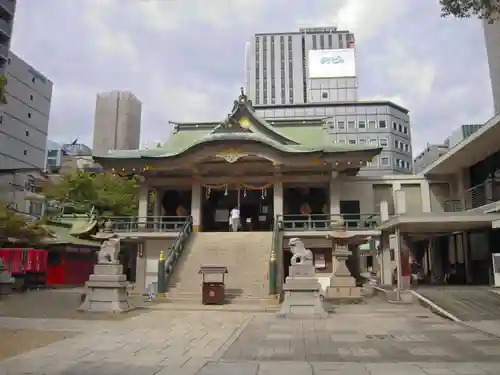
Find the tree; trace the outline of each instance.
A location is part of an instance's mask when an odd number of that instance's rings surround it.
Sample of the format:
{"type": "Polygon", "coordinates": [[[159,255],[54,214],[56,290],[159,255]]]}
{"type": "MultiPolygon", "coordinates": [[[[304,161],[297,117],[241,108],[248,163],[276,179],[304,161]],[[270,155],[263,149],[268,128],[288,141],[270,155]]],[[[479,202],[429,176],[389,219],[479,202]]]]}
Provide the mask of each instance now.
{"type": "Polygon", "coordinates": [[[35,246],[50,235],[48,231],[39,221],[29,221],[26,216],[17,213],[8,208],[6,204],[0,202],[0,242],[8,242],[12,240],[27,243],[33,246],[35,246]]]}
{"type": "Polygon", "coordinates": [[[130,179],[109,173],[98,173],[98,174],[82,171],[76,171],[71,174],[66,175],[56,182],[47,182],[43,187],[42,191],[46,198],[57,201],[63,204],[68,204],[74,207],[78,211],[88,212],[94,207],[98,216],[132,216],[137,215],[138,203],[138,182],[134,179],[130,179]]]}
{"type": "Polygon", "coordinates": [[[462,18],[477,17],[481,19],[486,19],[492,22],[497,19],[500,11],[500,2],[497,0],[440,0],[440,3],[442,11],[442,16],[446,17],[451,16],[462,18]]]}

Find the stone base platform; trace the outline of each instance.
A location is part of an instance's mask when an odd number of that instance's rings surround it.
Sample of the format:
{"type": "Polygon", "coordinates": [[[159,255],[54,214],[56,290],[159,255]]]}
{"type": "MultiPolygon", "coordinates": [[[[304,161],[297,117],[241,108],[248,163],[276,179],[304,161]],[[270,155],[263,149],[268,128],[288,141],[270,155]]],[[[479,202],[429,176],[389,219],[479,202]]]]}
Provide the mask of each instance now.
{"type": "Polygon", "coordinates": [[[128,285],[126,277],[123,273],[123,266],[119,264],[97,264],[94,269],[94,273],[86,284],[86,294],[83,302],[78,311],[90,312],[111,313],[123,313],[133,310],[134,306],[129,302],[127,289],[128,285]]]}

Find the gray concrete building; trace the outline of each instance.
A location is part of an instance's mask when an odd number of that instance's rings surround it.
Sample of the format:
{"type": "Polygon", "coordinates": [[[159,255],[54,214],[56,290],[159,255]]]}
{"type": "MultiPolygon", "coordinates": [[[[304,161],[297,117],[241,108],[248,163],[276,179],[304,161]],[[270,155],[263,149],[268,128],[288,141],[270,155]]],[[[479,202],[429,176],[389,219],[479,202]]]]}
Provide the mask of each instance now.
{"type": "Polygon", "coordinates": [[[16,0],[0,0],[0,76],[5,74],[6,69],[9,56],[10,45],[12,34],[15,13],[16,5],[16,0]]]}
{"type": "Polygon", "coordinates": [[[277,123],[281,120],[296,121],[314,119],[321,119],[324,127],[328,127],[331,137],[332,143],[341,145],[345,144],[356,145],[375,145],[383,148],[381,154],[377,157],[366,167],[361,169],[360,176],[375,176],[391,174],[411,174],[413,169],[411,141],[411,129],[409,121],[408,110],[391,102],[383,101],[353,101],[351,102],[321,103],[286,105],[255,106],[256,113],[271,123],[277,123]]]}
{"type": "Polygon", "coordinates": [[[92,150],[95,155],[101,155],[105,154],[110,150],[125,150],[138,149],[140,141],[141,121],[142,104],[133,93],[129,92],[113,91],[114,92],[101,93],[97,94],[94,125],[93,144],[92,150]]]}
{"type": "Polygon", "coordinates": [[[280,33],[259,33],[254,35],[246,47],[246,59],[245,76],[247,94],[255,106],[273,104],[277,105],[348,101],[354,101],[358,99],[357,92],[358,84],[356,76],[349,76],[335,77],[335,73],[328,77],[312,71],[312,66],[316,66],[316,62],[324,62],[333,68],[337,61],[330,61],[332,51],[346,50],[351,49],[354,53],[354,35],[348,31],[339,30],[335,27],[321,27],[319,28],[304,28],[296,32],[280,33]]]}
{"type": "Polygon", "coordinates": [[[414,173],[420,173],[450,150],[459,144],[474,133],[484,125],[482,124],[465,124],[454,130],[448,138],[446,138],[442,144],[427,144],[426,148],[414,159],[414,173]]]}
{"type": "Polygon", "coordinates": [[[500,113],[500,21],[498,20],[492,23],[488,23],[488,21],[484,21],[484,30],[486,46],[490,75],[493,96],[494,108],[494,113],[496,114],[500,113]]]}
{"type": "Polygon", "coordinates": [[[10,51],[7,62],[6,71],[7,83],[5,87],[5,98],[7,103],[3,105],[0,119],[0,169],[27,169],[37,168],[42,170],[45,166],[47,138],[53,86],[52,82],[41,73],[10,51]]]}

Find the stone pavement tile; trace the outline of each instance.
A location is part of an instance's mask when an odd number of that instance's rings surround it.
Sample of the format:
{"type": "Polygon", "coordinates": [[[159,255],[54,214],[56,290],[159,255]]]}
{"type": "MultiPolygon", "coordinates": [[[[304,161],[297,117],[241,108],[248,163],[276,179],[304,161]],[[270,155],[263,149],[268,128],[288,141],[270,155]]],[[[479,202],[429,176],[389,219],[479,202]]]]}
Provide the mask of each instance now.
{"type": "Polygon", "coordinates": [[[453,336],[460,340],[469,342],[474,341],[490,341],[495,340],[495,338],[486,334],[478,332],[465,332],[461,333],[455,333],[451,335],[453,336]]]}
{"type": "Polygon", "coordinates": [[[217,363],[209,363],[204,367],[195,375],[256,375],[258,370],[259,364],[258,362],[221,362],[217,363]]]}
{"type": "MultiPolygon", "coordinates": [[[[450,367],[454,372],[455,374],[462,375],[486,375],[489,373],[488,372],[480,367],[473,363],[452,363],[451,365],[450,363],[450,367]]],[[[497,374],[498,372],[499,374],[500,370],[498,367],[497,370],[497,374]]]]}
{"type": "Polygon", "coordinates": [[[500,357],[500,345],[475,345],[474,348],[475,350],[480,351],[483,355],[500,357]]]}
{"type": "Polygon", "coordinates": [[[293,375],[313,375],[312,367],[309,363],[303,362],[276,362],[260,362],[258,370],[257,375],[276,375],[280,374],[293,375]]]}
{"type": "Polygon", "coordinates": [[[154,373],[154,375],[193,375],[198,374],[200,370],[206,365],[206,360],[202,358],[191,358],[186,361],[181,365],[177,365],[173,363],[168,364],[162,367],[158,372],[154,373]]]}
{"type": "Polygon", "coordinates": [[[486,371],[488,375],[497,375],[499,372],[500,366],[500,362],[489,362],[491,363],[484,362],[480,362],[478,363],[474,363],[476,366],[486,371]]]}
{"type": "Polygon", "coordinates": [[[369,363],[365,365],[370,375],[428,375],[420,367],[415,364],[409,363],[369,363]]]}
{"type": "Polygon", "coordinates": [[[314,362],[311,363],[313,370],[313,375],[370,375],[367,369],[363,364],[359,363],[346,363],[324,362],[314,362]]]}

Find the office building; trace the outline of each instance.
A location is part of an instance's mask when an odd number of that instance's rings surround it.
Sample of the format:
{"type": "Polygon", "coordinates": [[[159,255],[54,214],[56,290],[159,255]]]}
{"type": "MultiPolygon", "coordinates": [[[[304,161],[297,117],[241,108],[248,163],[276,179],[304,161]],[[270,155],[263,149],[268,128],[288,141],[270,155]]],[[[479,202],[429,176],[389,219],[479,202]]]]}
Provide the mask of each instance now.
{"type": "Polygon", "coordinates": [[[306,121],[317,120],[331,133],[332,143],[358,145],[377,145],[383,148],[383,152],[361,170],[360,174],[369,176],[389,174],[411,174],[413,169],[411,142],[411,128],[407,109],[386,101],[358,101],[358,84],[356,66],[354,34],[346,30],[339,30],[335,27],[303,28],[297,32],[283,33],[256,34],[247,45],[246,56],[246,87],[256,112],[268,121],[275,122],[302,119],[306,121]]]}
{"type": "Polygon", "coordinates": [[[93,140],[93,144],[92,148],[95,155],[104,155],[110,150],[130,150],[139,148],[141,124],[141,119],[142,103],[130,92],[112,91],[114,92],[101,93],[97,94],[93,140]]]}
{"type": "Polygon", "coordinates": [[[442,144],[427,144],[426,148],[414,159],[414,173],[420,173],[437,160],[449,152],[449,150],[453,148],[469,137],[483,126],[483,124],[465,124],[454,130],[448,138],[446,138],[442,144]]]}
{"type": "Polygon", "coordinates": [[[498,20],[490,24],[488,21],[484,21],[484,30],[486,46],[490,75],[494,106],[494,113],[496,114],[500,113],[500,21],[498,20]]]}
{"type": "Polygon", "coordinates": [[[51,174],[66,173],[71,173],[71,171],[78,169],[89,171],[100,171],[100,167],[93,162],[92,155],[92,150],[84,144],[78,143],[76,139],[74,142],[62,145],[48,140],[47,147],[47,166],[46,171],[51,174]]]}
{"type": "Polygon", "coordinates": [[[0,116],[1,129],[0,134],[0,164],[3,169],[30,169],[37,168],[41,170],[45,168],[46,149],[53,83],[38,71],[13,53],[10,51],[6,71],[7,83],[5,89],[5,95],[6,103],[0,116]]]}
{"type": "Polygon", "coordinates": [[[9,53],[13,27],[16,5],[16,0],[0,0],[0,76],[3,76],[5,73],[9,57],[9,53]]]}
{"type": "Polygon", "coordinates": [[[348,31],[339,30],[335,27],[322,27],[320,28],[304,28],[296,32],[282,33],[256,33],[246,47],[246,86],[247,94],[255,106],[264,105],[278,105],[348,101],[357,101],[357,90],[358,86],[355,70],[354,47],[354,35],[348,31]]]}
{"type": "Polygon", "coordinates": [[[393,103],[385,101],[358,101],[354,102],[324,103],[320,104],[303,104],[279,106],[257,106],[255,110],[257,114],[272,124],[278,126],[302,120],[306,122],[317,120],[318,126],[323,126],[330,134],[332,143],[340,145],[365,145],[382,147],[382,152],[373,159],[371,163],[361,169],[358,175],[367,176],[375,176],[393,174],[411,174],[413,170],[411,140],[411,130],[409,121],[408,110],[393,103]]]}

